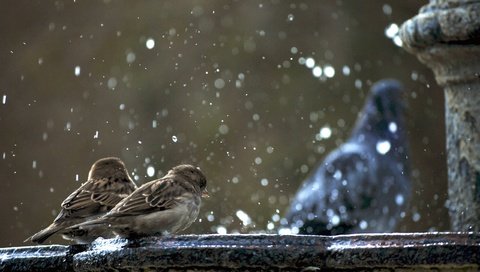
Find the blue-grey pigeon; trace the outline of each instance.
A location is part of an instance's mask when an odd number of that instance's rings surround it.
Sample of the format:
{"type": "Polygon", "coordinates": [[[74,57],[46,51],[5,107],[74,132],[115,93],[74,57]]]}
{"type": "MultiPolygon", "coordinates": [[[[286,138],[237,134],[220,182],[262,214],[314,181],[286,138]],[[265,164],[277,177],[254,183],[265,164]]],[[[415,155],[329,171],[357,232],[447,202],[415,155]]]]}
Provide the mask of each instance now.
{"type": "Polygon", "coordinates": [[[325,159],[302,184],[294,199],[286,216],[290,228],[295,229],[304,234],[330,235],[367,232],[393,232],[410,200],[411,192],[409,157],[404,115],[405,109],[404,93],[402,85],[397,80],[382,80],[373,85],[363,109],[359,116],[350,138],[342,145],[329,154],[325,159]]]}

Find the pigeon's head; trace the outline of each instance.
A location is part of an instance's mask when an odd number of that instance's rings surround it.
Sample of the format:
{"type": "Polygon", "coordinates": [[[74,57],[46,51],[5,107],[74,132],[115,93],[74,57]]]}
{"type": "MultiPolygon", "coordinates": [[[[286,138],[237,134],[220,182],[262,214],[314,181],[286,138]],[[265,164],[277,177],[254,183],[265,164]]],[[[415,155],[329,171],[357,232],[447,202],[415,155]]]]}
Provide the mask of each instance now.
{"type": "Polygon", "coordinates": [[[364,107],[353,131],[352,136],[362,141],[368,138],[382,138],[386,140],[394,140],[403,141],[405,138],[405,124],[404,117],[406,109],[406,102],[404,98],[404,90],[402,84],[396,80],[386,79],[378,82],[373,85],[364,107]]]}
{"type": "Polygon", "coordinates": [[[400,121],[403,117],[406,105],[403,96],[403,87],[401,83],[395,80],[391,79],[385,79],[387,80],[382,80],[374,84],[371,89],[369,103],[367,107],[371,107],[368,110],[370,114],[376,115],[379,120],[383,120],[393,122],[400,121]]]}

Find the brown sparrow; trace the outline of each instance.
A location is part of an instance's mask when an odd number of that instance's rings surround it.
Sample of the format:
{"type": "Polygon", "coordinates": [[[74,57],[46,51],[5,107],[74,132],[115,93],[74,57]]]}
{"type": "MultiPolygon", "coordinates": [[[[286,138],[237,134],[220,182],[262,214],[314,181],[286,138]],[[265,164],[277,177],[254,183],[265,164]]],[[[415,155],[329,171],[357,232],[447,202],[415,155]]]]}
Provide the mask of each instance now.
{"type": "Polygon", "coordinates": [[[124,198],[133,192],[137,187],[130,177],[124,164],[119,158],[111,157],[98,160],[94,163],[89,171],[88,180],[84,183],[64,200],[61,205],[62,209],[51,225],[26,239],[25,242],[29,240],[36,243],[42,243],[52,235],[56,233],[61,233],[64,239],[73,240],[79,243],[87,243],[92,241],[101,236],[106,238],[113,235],[108,230],[102,229],[96,229],[84,230],[76,228],[68,228],[76,224],[97,218],[110,210],[124,198]]]}
{"type": "Polygon", "coordinates": [[[92,227],[102,225],[108,228],[121,237],[128,238],[175,233],[183,230],[190,226],[196,219],[198,215],[202,196],[209,196],[206,187],[206,178],[202,172],[197,168],[191,165],[179,165],[170,170],[163,178],[151,181],[141,186],[130,195],[117,204],[111,211],[99,218],[91,221],[79,224],[73,227],[87,230],[92,227]]]}

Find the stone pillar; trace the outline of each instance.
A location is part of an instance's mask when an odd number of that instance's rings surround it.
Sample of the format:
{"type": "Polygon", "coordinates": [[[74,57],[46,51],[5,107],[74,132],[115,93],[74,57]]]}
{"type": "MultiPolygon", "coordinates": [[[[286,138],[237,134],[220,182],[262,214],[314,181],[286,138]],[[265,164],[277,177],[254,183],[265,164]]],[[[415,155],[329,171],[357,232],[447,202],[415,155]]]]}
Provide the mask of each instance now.
{"type": "Polygon", "coordinates": [[[417,56],[419,60],[433,70],[438,84],[444,88],[446,107],[446,129],[448,165],[449,197],[447,205],[451,219],[452,229],[456,231],[480,231],[480,1],[470,0],[430,0],[429,4],[421,8],[418,15],[404,23],[401,28],[400,33],[404,49],[417,56]]]}

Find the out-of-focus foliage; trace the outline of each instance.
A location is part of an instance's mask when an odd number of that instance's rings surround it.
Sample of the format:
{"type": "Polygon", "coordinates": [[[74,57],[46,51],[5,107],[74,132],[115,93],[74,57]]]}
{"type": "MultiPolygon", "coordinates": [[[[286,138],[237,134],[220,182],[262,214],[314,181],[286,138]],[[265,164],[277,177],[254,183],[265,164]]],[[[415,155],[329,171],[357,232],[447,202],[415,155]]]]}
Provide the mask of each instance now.
{"type": "MultiPolygon", "coordinates": [[[[28,236],[51,222],[63,199],[86,179],[90,165],[100,157],[120,156],[139,185],[160,176],[179,163],[192,163],[200,166],[209,179],[210,198],[205,201],[198,220],[185,233],[274,232],[286,210],[289,200],[312,168],[330,151],[347,138],[371,84],[381,78],[394,77],[402,81],[409,90],[408,134],[412,149],[414,194],[411,206],[398,231],[448,230],[448,219],[444,205],[446,194],[446,176],[444,146],[443,96],[430,71],[391,40],[396,26],[416,14],[422,2],[416,1],[221,1],[194,0],[186,1],[16,1],[2,7],[0,19],[0,77],[0,214],[3,219],[0,229],[0,246],[19,245],[28,236]]],[[[52,242],[65,243],[59,237],[52,242]]]]}

